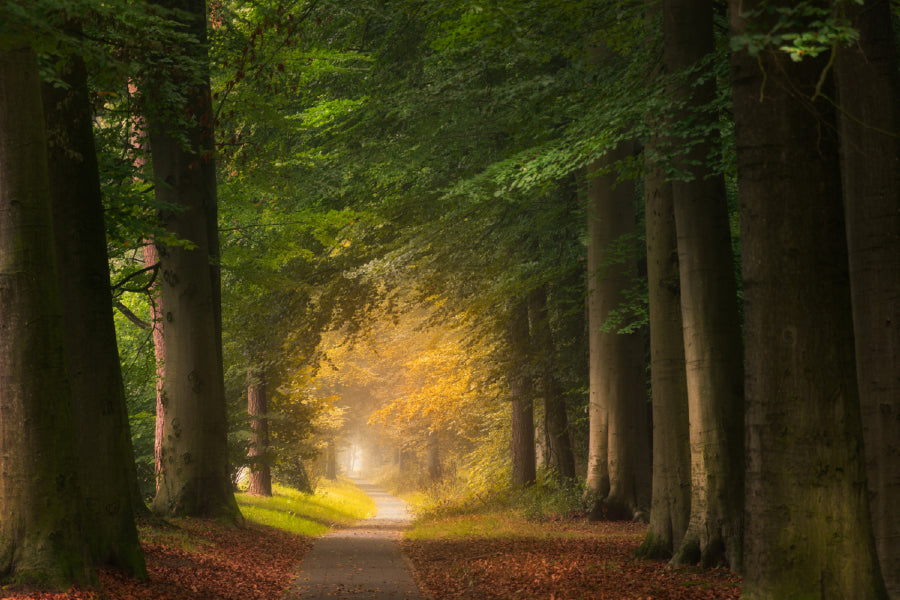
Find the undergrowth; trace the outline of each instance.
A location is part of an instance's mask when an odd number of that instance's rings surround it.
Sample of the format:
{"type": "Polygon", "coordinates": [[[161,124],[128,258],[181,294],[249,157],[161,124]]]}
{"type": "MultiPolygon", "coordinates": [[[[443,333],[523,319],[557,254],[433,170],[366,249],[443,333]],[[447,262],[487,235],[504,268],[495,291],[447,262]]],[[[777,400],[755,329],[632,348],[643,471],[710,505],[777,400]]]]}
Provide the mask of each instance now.
{"type": "Polygon", "coordinates": [[[489,513],[499,511],[512,512],[527,520],[539,520],[584,514],[590,503],[585,499],[584,486],[577,482],[559,479],[551,470],[540,470],[536,482],[525,489],[514,489],[510,485],[495,480],[488,485],[472,486],[472,481],[460,478],[434,485],[417,494],[405,494],[404,498],[411,506],[417,517],[421,519],[432,519],[460,515],[489,513]]]}
{"type": "Polygon", "coordinates": [[[248,521],[269,526],[300,535],[313,537],[325,533],[335,526],[351,524],[358,520],[374,515],[375,511],[374,501],[348,480],[327,481],[323,479],[318,483],[315,494],[308,494],[283,486],[273,485],[273,497],[252,496],[245,494],[236,494],[243,515],[248,521]]]}

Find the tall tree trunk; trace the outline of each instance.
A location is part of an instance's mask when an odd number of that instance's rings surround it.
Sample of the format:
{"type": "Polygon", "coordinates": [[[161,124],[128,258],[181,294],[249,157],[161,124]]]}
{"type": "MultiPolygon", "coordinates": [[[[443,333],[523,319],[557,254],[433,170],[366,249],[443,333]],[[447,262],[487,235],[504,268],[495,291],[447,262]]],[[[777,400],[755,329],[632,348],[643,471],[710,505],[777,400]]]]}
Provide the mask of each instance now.
{"type": "MultiPolygon", "coordinates": [[[[161,514],[211,516],[237,520],[241,517],[233,494],[228,462],[227,427],[221,347],[220,296],[214,271],[210,217],[215,214],[215,177],[212,112],[209,84],[207,79],[187,89],[185,113],[195,121],[185,131],[170,120],[154,114],[148,115],[149,136],[157,198],[164,203],[177,206],[179,211],[162,215],[165,229],[194,246],[156,244],[160,266],[160,298],[164,312],[161,320],[166,363],[160,401],[165,411],[161,429],[158,489],[152,508],[161,514]]],[[[201,63],[206,63],[205,4],[203,0],[159,2],[170,8],[182,8],[186,24],[198,41],[196,54],[201,63]]]]}
{"type": "MultiPolygon", "coordinates": [[[[608,459],[609,445],[609,432],[608,415],[605,399],[601,392],[604,382],[605,341],[608,335],[600,330],[600,326],[609,310],[610,299],[605,297],[600,282],[600,275],[606,249],[601,240],[602,231],[599,217],[594,215],[592,208],[594,200],[589,190],[586,195],[588,223],[587,276],[587,312],[589,351],[589,427],[587,468],[585,484],[586,496],[599,500],[606,497],[610,488],[608,459]]],[[[592,190],[596,183],[588,182],[587,187],[592,190]]]]}
{"type": "Polygon", "coordinates": [[[0,374],[0,498],[0,577],[4,582],[35,583],[66,589],[72,584],[91,581],[90,558],[85,554],[84,509],[79,483],[71,398],[66,372],[62,304],[53,246],[48,241],[53,239],[44,119],[36,54],[27,46],[0,46],[0,374]]]}
{"type": "MultiPolygon", "coordinates": [[[[745,306],[747,459],[743,598],[815,598],[874,599],[887,597],[878,566],[869,514],[853,343],[849,274],[833,105],[815,94],[818,88],[831,96],[831,82],[821,81],[828,57],[807,58],[796,64],[785,53],[766,47],[754,58],[743,50],[733,54],[735,124],[737,139],[745,306]]],[[[747,25],[739,11],[757,8],[758,0],[731,0],[732,33],[744,34],[747,25]]],[[[770,23],[758,23],[766,31],[770,23]]]]}
{"type": "Polygon", "coordinates": [[[252,435],[250,441],[249,453],[250,465],[249,486],[248,493],[252,495],[272,496],[272,489],[271,470],[269,454],[268,400],[266,382],[262,373],[252,371],[248,376],[248,413],[251,418],[252,435]]]}
{"type": "Polygon", "coordinates": [[[79,475],[86,504],[86,515],[91,525],[86,534],[94,564],[116,566],[138,577],[146,577],[146,568],[134,521],[132,495],[137,479],[113,316],[104,218],[85,68],[81,58],[72,56],[60,77],[69,87],[43,84],[43,102],[49,141],[49,179],[56,251],[63,305],[67,352],[66,359],[71,389],[77,436],[79,475]]]}
{"type": "MultiPolygon", "coordinates": [[[[700,562],[703,566],[726,565],[740,572],[743,525],[743,372],[742,344],[728,213],[723,178],[708,166],[719,145],[718,136],[674,144],[690,150],[675,157],[682,176],[671,182],[678,244],[682,315],[690,417],[692,469],[691,521],[682,543],[673,558],[673,564],[700,562]]],[[[665,0],[663,4],[664,30],[664,62],[668,72],[675,75],[689,68],[695,68],[714,51],[713,26],[713,5],[711,0],[665,0]]],[[[676,83],[673,95],[687,104],[681,115],[684,124],[707,122],[718,117],[703,110],[715,100],[715,78],[710,74],[702,85],[696,85],[696,70],[690,80],[676,83]]]]}
{"type": "Polygon", "coordinates": [[[527,487],[536,481],[536,469],[533,388],[533,381],[528,370],[528,346],[529,330],[527,306],[526,302],[519,302],[513,306],[508,318],[506,334],[512,372],[508,375],[511,401],[511,428],[512,480],[515,487],[527,487]]]}
{"type": "MultiPolygon", "coordinates": [[[[647,166],[644,182],[650,335],[653,442],[652,499],[648,533],[639,551],[639,555],[650,558],[669,558],[680,544],[689,524],[691,503],[691,467],[689,415],[681,311],[679,267],[671,184],[665,181],[665,175],[651,162],[647,166]]],[[[655,142],[651,141],[647,146],[648,153],[652,154],[655,142]]]]}
{"type": "Polygon", "coordinates": [[[547,450],[547,465],[565,480],[573,481],[576,476],[574,459],[566,410],[565,397],[556,373],[555,346],[548,316],[546,287],[541,286],[529,295],[528,306],[531,328],[532,353],[538,358],[538,375],[544,410],[544,428],[547,450]]]}
{"type": "Polygon", "coordinates": [[[900,74],[889,0],[869,0],[864,5],[846,4],[854,25],[859,29],[860,39],[855,45],[839,48],[835,69],[841,117],[842,178],[849,256],[856,355],[872,519],[880,565],[890,597],[900,599],[900,479],[900,257],[900,102],[900,74]]]}
{"type": "Polygon", "coordinates": [[[633,181],[616,182],[615,164],[631,155],[632,143],[621,144],[597,164],[597,168],[614,170],[590,180],[588,188],[590,306],[591,366],[590,427],[588,489],[600,495],[603,487],[603,440],[599,438],[605,426],[608,437],[606,459],[610,492],[592,508],[592,518],[645,518],[650,505],[651,473],[649,418],[643,364],[643,344],[638,333],[622,334],[602,329],[612,311],[620,307],[625,300],[624,291],[633,284],[635,269],[630,263],[615,264],[611,258],[613,246],[635,230],[633,181]]]}
{"type": "MultiPolygon", "coordinates": [[[[164,316],[165,312],[161,292],[161,283],[158,275],[149,290],[151,326],[151,333],[154,345],[154,351],[156,370],[155,388],[156,392],[156,409],[154,453],[155,465],[156,493],[159,493],[163,466],[162,459],[163,433],[166,416],[163,392],[166,372],[166,351],[164,333],[164,316]]],[[[158,270],[160,263],[159,254],[155,245],[151,241],[142,247],[143,260],[146,268],[156,265],[158,270]]]]}

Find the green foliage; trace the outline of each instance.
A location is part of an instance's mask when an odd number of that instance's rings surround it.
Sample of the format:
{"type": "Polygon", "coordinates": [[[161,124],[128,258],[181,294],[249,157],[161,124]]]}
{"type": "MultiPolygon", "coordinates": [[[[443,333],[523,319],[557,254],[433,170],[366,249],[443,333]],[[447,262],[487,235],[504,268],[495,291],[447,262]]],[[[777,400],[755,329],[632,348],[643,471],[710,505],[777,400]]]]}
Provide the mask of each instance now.
{"type": "MultiPolygon", "coordinates": [[[[746,50],[751,56],[755,56],[765,49],[773,47],[788,54],[793,61],[799,62],[805,57],[815,57],[840,45],[848,45],[859,39],[859,33],[852,25],[849,19],[840,14],[840,6],[845,0],[838,0],[834,6],[816,4],[805,1],[789,6],[777,6],[773,4],[765,4],[756,10],[743,12],[741,16],[748,21],[747,31],[732,38],[732,49],[736,51],[746,50]]],[[[863,0],[851,0],[862,6],[863,0]]]]}
{"type": "MultiPolygon", "coordinates": [[[[381,442],[402,440],[406,451],[422,469],[426,434],[446,425],[445,479],[433,502],[464,503],[506,497],[508,418],[502,392],[509,357],[501,336],[505,306],[545,286],[554,346],[543,350],[558,366],[572,414],[575,440],[586,439],[585,214],[582,192],[588,166],[623,140],[647,137],[646,114],[668,116],[682,111],[665,96],[665,80],[647,85],[656,58],[646,36],[643,4],[545,1],[467,3],[438,1],[357,3],[351,10],[339,2],[288,3],[224,0],[211,4],[209,42],[218,149],[224,345],[233,463],[241,465],[249,436],[245,393],[248,369],[265,375],[270,392],[274,463],[285,474],[297,464],[310,466],[329,438],[350,440],[375,408],[405,398],[422,410],[400,408],[376,431],[381,442]],[[381,323],[400,329],[405,307],[419,303],[433,308],[423,332],[448,323],[465,334],[457,373],[434,385],[400,390],[398,382],[376,368],[382,345],[364,363],[330,357],[326,340],[335,333],[351,346],[376,336],[381,323]],[[328,360],[341,365],[343,378],[316,377],[328,373],[328,360]],[[314,380],[335,386],[315,391],[314,380]],[[438,398],[458,382],[460,391],[438,398]]],[[[123,44],[124,70],[160,83],[157,95],[129,96],[124,78],[100,86],[100,136],[117,281],[138,271],[131,248],[159,232],[152,228],[156,207],[147,200],[153,182],[135,176],[131,116],[147,107],[164,112],[180,105],[176,82],[192,76],[190,61],[181,63],[148,40],[123,44]]],[[[722,137],[728,125],[719,118],[728,96],[724,93],[717,103],[671,126],[673,143],[689,145],[699,138],[722,137]]],[[[152,348],[123,333],[123,357],[144,353],[143,385],[129,379],[136,414],[152,413],[152,348]]],[[[643,282],[636,282],[633,295],[607,326],[626,332],[642,326],[647,315],[643,282]]],[[[643,241],[637,235],[624,242],[612,260],[639,260],[643,241]]],[[[170,15],[151,27],[168,28],[168,36],[188,35],[170,15]]],[[[642,157],[634,157],[618,167],[639,178],[642,157]]],[[[727,52],[715,55],[715,74],[727,78],[727,52]]],[[[138,289],[149,280],[145,273],[127,281],[138,289]]],[[[420,362],[419,371],[440,370],[438,362],[420,362]]],[[[143,434],[137,440],[145,459],[149,448],[143,434]]],[[[684,176],[669,162],[671,177],[684,176]]],[[[168,47],[190,48],[188,39],[168,47]]],[[[422,471],[405,479],[423,482],[422,471]]],[[[710,157],[728,169],[727,158],[710,157]]],[[[413,365],[408,357],[394,364],[413,365]]]]}

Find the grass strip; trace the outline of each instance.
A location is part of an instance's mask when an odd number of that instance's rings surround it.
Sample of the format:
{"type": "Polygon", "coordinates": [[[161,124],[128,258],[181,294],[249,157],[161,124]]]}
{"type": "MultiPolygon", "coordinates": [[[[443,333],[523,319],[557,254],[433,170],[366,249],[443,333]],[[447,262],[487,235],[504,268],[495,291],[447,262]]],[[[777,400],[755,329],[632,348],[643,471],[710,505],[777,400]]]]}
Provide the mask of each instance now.
{"type": "Polygon", "coordinates": [[[241,493],[236,496],[243,515],[250,522],[273,527],[287,532],[310,537],[319,536],[337,526],[345,526],[375,514],[375,504],[370,498],[349,480],[341,479],[334,481],[324,481],[318,484],[315,495],[308,494],[275,484],[272,497],[253,496],[241,493]]]}

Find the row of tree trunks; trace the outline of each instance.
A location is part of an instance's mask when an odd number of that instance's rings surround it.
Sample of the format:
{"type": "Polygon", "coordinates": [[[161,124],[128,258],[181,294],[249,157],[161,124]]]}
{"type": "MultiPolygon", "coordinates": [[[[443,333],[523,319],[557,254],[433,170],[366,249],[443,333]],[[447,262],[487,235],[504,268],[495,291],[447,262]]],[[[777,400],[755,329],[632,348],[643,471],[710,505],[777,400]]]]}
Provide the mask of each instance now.
{"type": "MultiPolygon", "coordinates": [[[[826,55],[793,63],[787,54],[769,47],[753,58],[746,52],[733,53],[733,92],[737,145],[745,308],[747,440],[744,598],[885,598],[869,515],[859,399],[856,374],[848,262],[835,109],[826,97],[835,98],[826,55]]],[[[731,0],[731,17],[733,33],[744,33],[746,24],[740,12],[758,7],[760,2],[731,0]]]]}

